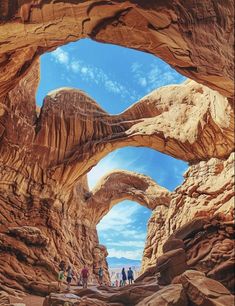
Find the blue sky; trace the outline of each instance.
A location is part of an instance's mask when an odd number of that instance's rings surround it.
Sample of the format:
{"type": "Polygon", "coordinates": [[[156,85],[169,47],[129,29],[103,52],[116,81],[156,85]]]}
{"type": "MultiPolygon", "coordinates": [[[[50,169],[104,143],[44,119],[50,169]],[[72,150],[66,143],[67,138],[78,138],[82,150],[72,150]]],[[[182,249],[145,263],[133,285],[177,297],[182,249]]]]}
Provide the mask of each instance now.
{"type": "MultiPolygon", "coordinates": [[[[37,104],[41,106],[43,99],[49,91],[62,87],[71,87],[78,88],[86,92],[101,105],[103,109],[112,114],[120,113],[135,102],[153,90],[164,85],[181,83],[186,79],[159,59],[149,54],[117,46],[98,43],[88,39],[84,39],[58,48],[54,51],[41,56],[41,79],[37,94],[37,104]]],[[[113,169],[124,169],[149,175],[160,185],[172,190],[182,182],[184,173],[188,164],[148,148],[141,148],[127,147],[112,152],[99,162],[88,175],[89,184],[91,189],[101,177],[113,169]]],[[[130,201],[124,201],[114,207],[102,220],[98,225],[98,230],[100,242],[108,247],[109,256],[124,257],[135,259],[141,259],[146,233],[147,222],[151,214],[150,210],[130,201]]]]}

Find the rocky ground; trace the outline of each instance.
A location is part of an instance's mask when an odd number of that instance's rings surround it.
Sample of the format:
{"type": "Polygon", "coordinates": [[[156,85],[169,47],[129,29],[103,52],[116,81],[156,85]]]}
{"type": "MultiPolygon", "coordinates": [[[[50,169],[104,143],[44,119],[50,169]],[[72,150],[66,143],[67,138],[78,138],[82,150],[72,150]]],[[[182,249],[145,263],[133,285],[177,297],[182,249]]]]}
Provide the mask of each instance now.
{"type": "Polygon", "coordinates": [[[9,298],[1,292],[0,295],[0,305],[9,306],[69,306],[126,306],[155,306],[159,305],[164,306],[183,306],[196,305],[200,306],[205,305],[227,305],[231,306],[234,305],[234,296],[220,283],[206,277],[204,273],[193,270],[188,270],[175,278],[171,284],[166,286],[158,285],[156,277],[147,278],[136,282],[135,284],[120,288],[104,287],[98,287],[92,286],[87,289],[72,288],[69,293],[52,293],[44,299],[36,296],[27,296],[21,299],[9,298]]]}

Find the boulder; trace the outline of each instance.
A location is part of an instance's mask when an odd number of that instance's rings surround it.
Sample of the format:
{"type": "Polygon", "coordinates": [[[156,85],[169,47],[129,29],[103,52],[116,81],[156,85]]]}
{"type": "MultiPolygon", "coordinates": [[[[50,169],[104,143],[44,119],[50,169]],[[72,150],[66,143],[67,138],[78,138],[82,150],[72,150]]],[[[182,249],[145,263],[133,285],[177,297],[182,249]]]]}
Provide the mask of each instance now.
{"type": "Polygon", "coordinates": [[[206,277],[204,273],[192,270],[189,270],[182,274],[181,279],[182,284],[190,301],[195,305],[202,306],[221,306],[223,305],[230,306],[234,305],[234,296],[220,283],[212,279],[206,277]]]}
{"type": "Polygon", "coordinates": [[[185,293],[181,284],[176,284],[174,285],[170,285],[160,290],[154,294],[144,299],[139,303],[136,305],[141,306],[187,306],[188,304],[187,298],[185,293]]]}
{"type": "Polygon", "coordinates": [[[108,305],[117,306],[123,306],[123,304],[117,303],[107,303],[103,301],[98,300],[94,298],[85,297],[81,298],[77,295],[71,294],[67,293],[69,294],[51,294],[45,298],[43,305],[44,306],[110,306],[108,305]]]}
{"type": "Polygon", "coordinates": [[[160,271],[160,275],[158,279],[159,284],[164,285],[170,284],[174,277],[181,274],[187,269],[186,258],[185,250],[181,248],[181,249],[172,250],[159,257],[157,260],[157,269],[159,273],[160,271]]]}

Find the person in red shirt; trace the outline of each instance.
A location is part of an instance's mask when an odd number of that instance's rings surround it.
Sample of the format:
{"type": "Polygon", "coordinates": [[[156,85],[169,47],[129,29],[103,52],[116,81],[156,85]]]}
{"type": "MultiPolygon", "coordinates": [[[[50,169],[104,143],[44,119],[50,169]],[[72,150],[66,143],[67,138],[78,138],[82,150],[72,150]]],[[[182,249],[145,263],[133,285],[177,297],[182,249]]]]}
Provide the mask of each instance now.
{"type": "Polygon", "coordinates": [[[86,266],[85,265],[81,271],[81,276],[83,288],[87,288],[88,278],[89,276],[89,272],[86,266]]]}

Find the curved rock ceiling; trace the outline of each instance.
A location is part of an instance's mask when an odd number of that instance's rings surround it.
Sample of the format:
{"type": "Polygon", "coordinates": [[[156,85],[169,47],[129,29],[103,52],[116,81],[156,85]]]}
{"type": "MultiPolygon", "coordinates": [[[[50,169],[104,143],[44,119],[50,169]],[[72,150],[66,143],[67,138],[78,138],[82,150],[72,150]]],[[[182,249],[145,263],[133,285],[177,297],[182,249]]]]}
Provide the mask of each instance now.
{"type": "Polygon", "coordinates": [[[234,136],[234,120],[231,100],[233,93],[233,1],[182,1],[73,1],[1,1],[0,6],[0,159],[0,270],[0,288],[5,290],[28,291],[43,294],[48,292],[48,282],[55,280],[58,263],[66,256],[78,270],[86,262],[95,279],[100,265],[104,267],[106,281],[109,281],[106,259],[107,253],[104,246],[99,245],[95,224],[119,199],[132,198],[154,210],[148,225],[148,234],[143,259],[143,270],[156,281],[156,263],[161,275],[164,267],[171,282],[173,276],[181,274],[174,263],[181,258],[182,266],[205,271],[206,275],[223,283],[228,289],[232,290],[231,266],[234,262],[232,253],[234,178],[233,162],[234,136]],[[40,111],[35,108],[35,92],[39,81],[38,56],[68,42],[88,37],[99,41],[117,44],[155,54],[165,60],[178,71],[192,79],[180,85],[171,85],[154,91],[119,115],[109,115],[92,99],[79,90],[64,88],[48,94],[40,111]],[[184,182],[174,192],[170,193],[145,176],[121,171],[110,174],[101,181],[100,186],[90,192],[86,180],[86,173],[104,156],[117,148],[130,145],[149,147],[190,163],[184,182]],[[105,206],[98,210],[101,201],[105,206]]]}
{"type": "Polygon", "coordinates": [[[191,0],[186,2],[182,0],[172,1],[117,1],[113,0],[97,1],[60,1],[48,0],[13,2],[9,0],[2,0],[0,8],[0,31],[1,39],[4,43],[0,45],[0,62],[2,67],[0,77],[0,90],[1,94],[5,93],[16,84],[19,80],[28,70],[37,57],[43,53],[63,44],[83,38],[89,37],[98,41],[120,45],[151,53],[161,58],[167,62],[179,72],[188,77],[217,90],[224,95],[230,98],[233,94],[233,42],[233,2],[228,0],[224,1],[205,0],[195,1],[191,0]]]}

